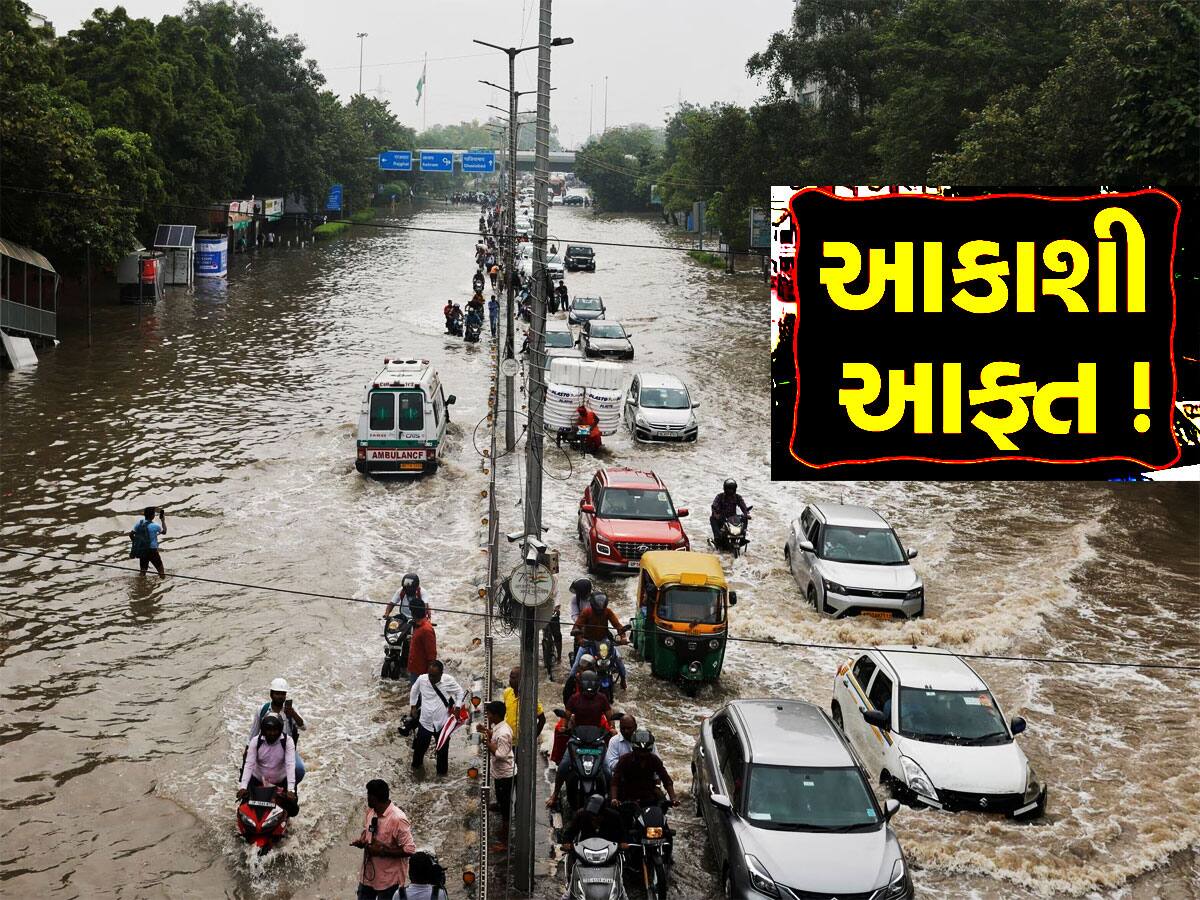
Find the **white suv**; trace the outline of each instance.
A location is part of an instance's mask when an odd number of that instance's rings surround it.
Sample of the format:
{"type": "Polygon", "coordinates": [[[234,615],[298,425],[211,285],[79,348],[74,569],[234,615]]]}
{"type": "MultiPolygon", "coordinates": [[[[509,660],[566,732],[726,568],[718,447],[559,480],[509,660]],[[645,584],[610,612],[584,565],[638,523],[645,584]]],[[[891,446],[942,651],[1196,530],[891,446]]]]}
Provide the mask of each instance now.
{"type": "Polygon", "coordinates": [[[964,660],[944,650],[886,645],[849,658],[839,666],[833,688],[832,715],[868,770],[895,798],[913,805],[941,809],[1004,813],[1014,818],[1033,819],[1045,812],[1047,792],[1014,739],[1027,725],[1020,716],[1008,722],[986,684],[964,660]]]}
{"type": "Polygon", "coordinates": [[[918,555],[915,549],[905,549],[888,523],[872,510],[866,507],[811,502],[791,524],[784,550],[785,559],[794,578],[815,610],[837,617],[860,615],[884,619],[920,617],[925,613],[924,583],[909,562],[918,555]]]}

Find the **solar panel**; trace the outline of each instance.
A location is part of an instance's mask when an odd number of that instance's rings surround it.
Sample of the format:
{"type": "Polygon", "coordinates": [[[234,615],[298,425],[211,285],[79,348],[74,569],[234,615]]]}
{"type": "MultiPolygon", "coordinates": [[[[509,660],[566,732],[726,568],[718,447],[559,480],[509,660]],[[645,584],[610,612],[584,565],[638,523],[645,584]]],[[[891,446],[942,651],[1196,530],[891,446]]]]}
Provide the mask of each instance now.
{"type": "Polygon", "coordinates": [[[189,248],[193,246],[197,227],[193,225],[159,225],[156,230],[156,235],[153,246],[157,248],[169,249],[176,248],[189,248]]]}

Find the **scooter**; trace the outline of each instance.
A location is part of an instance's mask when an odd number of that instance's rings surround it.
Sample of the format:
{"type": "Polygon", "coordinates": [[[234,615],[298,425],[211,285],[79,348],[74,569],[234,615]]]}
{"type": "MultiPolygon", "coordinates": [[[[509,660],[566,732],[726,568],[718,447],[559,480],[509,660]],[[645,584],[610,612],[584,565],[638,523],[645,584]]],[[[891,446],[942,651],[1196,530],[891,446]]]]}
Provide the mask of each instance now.
{"type": "Polygon", "coordinates": [[[660,804],[643,805],[631,802],[621,803],[620,810],[623,818],[630,823],[629,838],[629,850],[624,857],[627,869],[641,876],[648,897],[652,900],[666,900],[673,853],[673,832],[667,824],[665,811],[660,804]]]}
{"type": "Polygon", "coordinates": [[[381,679],[399,680],[406,669],[412,625],[404,615],[394,614],[386,619],[383,632],[384,642],[384,660],[381,671],[381,679]]]}
{"type": "Polygon", "coordinates": [[[710,538],[709,543],[719,549],[727,549],[731,550],[735,559],[742,554],[749,541],[746,535],[747,527],[750,517],[748,513],[754,507],[747,507],[747,514],[736,514],[726,517],[719,525],[717,538],[715,542],[710,538]]]}
{"type": "Polygon", "coordinates": [[[264,855],[279,844],[286,835],[289,816],[287,808],[279,802],[284,793],[283,789],[274,785],[264,785],[249,788],[246,798],[240,801],[237,810],[237,830],[245,841],[256,846],[260,855],[264,855]]]}
{"type": "MultiPolygon", "coordinates": [[[[576,811],[580,810],[592,794],[606,795],[608,791],[608,780],[602,764],[609,734],[605,728],[581,725],[572,731],[567,741],[566,754],[568,765],[564,786],[565,790],[559,797],[558,803],[563,823],[568,823],[576,811]]],[[[568,714],[563,709],[554,709],[555,714],[564,721],[568,714]]]]}
{"type": "Polygon", "coordinates": [[[618,653],[616,648],[618,643],[609,636],[597,641],[585,641],[581,642],[575,657],[576,665],[581,654],[586,653],[590,654],[595,658],[600,690],[604,691],[611,704],[613,700],[614,687],[619,677],[619,668],[617,664],[618,653]]]}
{"type": "Polygon", "coordinates": [[[571,846],[571,851],[574,861],[568,881],[568,896],[572,898],[583,897],[587,898],[600,897],[610,900],[627,900],[628,895],[623,884],[623,856],[619,845],[598,836],[593,836],[571,846]]]}
{"type": "Polygon", "coordinates": [[[463,316],[461,310],[455,310],[446,320],[447,335],[463,337],[463,316]]]}

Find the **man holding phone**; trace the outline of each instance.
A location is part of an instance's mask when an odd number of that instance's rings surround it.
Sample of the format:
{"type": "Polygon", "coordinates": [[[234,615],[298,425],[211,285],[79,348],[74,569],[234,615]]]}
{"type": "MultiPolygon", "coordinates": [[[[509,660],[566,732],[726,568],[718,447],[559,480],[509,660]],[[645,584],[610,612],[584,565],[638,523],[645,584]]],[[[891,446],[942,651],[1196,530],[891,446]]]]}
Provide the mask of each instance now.
{"type": "Polygon", "coordinates": [[[406,886],[410,857],[417,851],[409,820],[404,812],[390,802],[389,784],[380,779],[374,779],[367,783],[367,808],[364,821],[364,828],[359,838],[351,842],[351,846],[363,849],[364,856],[357,894],[358,900],[393,900],[406,886]]]}
{"type": "Polygon", "coordinates": [[[270,700],[262,706],[253,718],[247,743],[248,747],[260,731],[262,719],[272,711],[283,718],[285,732],[290,736],[297,747],[296,758],[296,782],[299,783],[305,775],[305,766],[298,752],[299,732],[306,727],[305,721],[293,707],[291,699],[287,697],[289,686],[287,681],[279,676],[271,682],[269,692],[270,700]]]}

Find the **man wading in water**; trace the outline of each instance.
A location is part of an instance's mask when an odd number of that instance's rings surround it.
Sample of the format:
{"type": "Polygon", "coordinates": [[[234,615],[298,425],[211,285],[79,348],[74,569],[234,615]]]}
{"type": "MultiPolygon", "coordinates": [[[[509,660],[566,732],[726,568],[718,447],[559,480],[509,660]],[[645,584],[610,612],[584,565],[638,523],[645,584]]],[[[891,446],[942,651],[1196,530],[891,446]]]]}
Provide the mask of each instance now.
{"type": "Polygon", "coordinates": [[[145,575],[151,562],[161,578],[165,576],[165,569],[159,550],[158,537],[165,534],[165,512],[157,511],[161,524],[154,522],[156,507],[145,507],[143,516],[129,533],[132,543],[129,558],[137,558],[140,562],[140,574],[145,575]]]}

